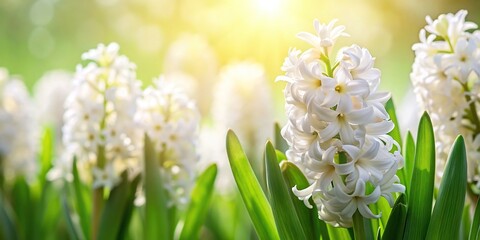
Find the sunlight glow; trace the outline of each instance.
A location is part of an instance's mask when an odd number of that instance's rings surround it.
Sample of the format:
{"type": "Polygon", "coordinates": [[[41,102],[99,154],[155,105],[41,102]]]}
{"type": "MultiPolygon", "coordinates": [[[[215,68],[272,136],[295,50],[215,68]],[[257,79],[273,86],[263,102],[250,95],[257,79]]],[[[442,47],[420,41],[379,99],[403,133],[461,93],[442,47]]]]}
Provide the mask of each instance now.
{"type": "Polygon", "coordinates": [[[256,0],[257,2],[257,7],[261,14],[265,14],[266,16],[271,17],[277,15],[279,15],[281,11],[283,1],[281,0],[256,0]]]}

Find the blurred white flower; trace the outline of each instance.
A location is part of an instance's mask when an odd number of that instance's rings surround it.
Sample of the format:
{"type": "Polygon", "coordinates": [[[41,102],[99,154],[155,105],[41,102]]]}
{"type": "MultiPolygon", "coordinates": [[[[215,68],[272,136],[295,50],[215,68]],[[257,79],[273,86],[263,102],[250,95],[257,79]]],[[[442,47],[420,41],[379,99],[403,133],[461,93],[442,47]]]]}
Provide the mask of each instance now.
{"type": "Polygon", "coordinates": [[[427,26],[419,32],[420,42],[413,45],[412,49],[415,51],[415,59],[410,76],[421,109],[430,113],[436,136],[437,171],[437,181],[440,182],[450,149],[457,135],[461,134],[465,137],[468,155],[469,181],[475,183],[480,187],[479,166],[478,156],[477,138],[480,133],[480,123],[478,119],[479,111],[478,97],[480,92],[478,79],[480,75],[480,37],[478,29],[473,33],[469,32],[478,27],[475,23],[464,21],[468,11],[461,10],[455,14],[450,13],[441,15],[434,20],[427,16],[427,26]]]}
{"type": "Polygon", "coordinates": [[[94,187],[113,187],[119,182],[120,174],[126,170],[133,172],[131,168],[138,167],[138,159],[141,152],[139,146],[142,140],[141,134],[135,127],[133,119],[136,111],[136,102],[141,93],[139,81],[136,79],[135,66],[128,58],[118,53],[119,47],[115,42],[108,45],[99,44],[97,48],[83,54],[81,59],[89,61],[86,66],[78,66],[73,81],[73,87],[65,103],[63,134],[63,140],[66,150],[63,158],[58,160],[54,168],[49,174],[50,179],[61,177],[69,177],[73,159],[75,155],[79,169],[92,169],[88,171],[81,171],[85,181],[92,180],[94,187]],[[102,172],[106,174],[98,174],[102,172]]]}
{"type": "MultiPolygon", "coordinates": [[[[166,76],[173,74],[178,74],[187,75],[194,80],[187,90],[197,102],[201,114],[205,115],[209,114],[212,101],[212,96],[204,93],[211,91],[211,87],[215,81],[218,68],[217,58],[214,51],[205,38],[200,35],[190,34],[186,33],[181,35],[178,39],[174,41],[168,49],[165,57],[164,66],[166,76]]],[[[178,79],[177,77],[173,78],[171,79],[178,79]]]]}
{"type": "Polygon", "coordinates": [[[251,62],[240,62],[231,64],[222,69],[219,75],[219,81],[215,88],[212,110],[213,121],[216,126],[224,131],[223,135],[228,128],[235,130],[240,140],[244,143],[247,153],[256,156],[260,156],[263,146],[268,138],[272,136],[273,130],[273,105],[270,87],[268,83],[265,71],[261,65],[251,62]]]}
{"type": "Polygon", "coordinates": [[[72,87],[72,83],[73,75],[67,71],[57,70],[55,71],[47,72],[35,83],[34,90],[34,96],[39,122],[42,126],[50,126],[55,132],[56,152],[61,155],[61,149],[63,149],[62,138],[63,115],[65,110],[64,107],[66,99],[72,87]]]}
{"type": "Polygon", "coordinates": [[[10,76],[6,69],[0,67],[0,151],[1,171],[7,181],[13,180],[16,177],[24,177],[28,180],[33,180],[38,169],[38,164],[36,159],[38,134],[35,123],[35,115],[33,103],[23,82],[15,77],[10,76]]]}
{"type": "Polygon", "coordinates": [[[168,204],[180,207],[184,207],[189,200],[189,194],[195,179],[195,167],[199,157],[196,149],[198,134],[198,128],[200,117],[196,105],[183,91],[175,81],[175,79],[168,79],[162,76],[155,80],[155,85],[144,90],[142,97],[139,101],[139,108],[135,118],[136,123],[140,126],[153,141],[156,149],[160,156],[160,169],[164,183],[164,187],[169,193],[171,201],[168,204]]]}
{"type": "Polygon", "coordinates": [[[230,64],[223,68],[219,74],[219,81],[215,87],[214,91],[212,111],[213,123],[213,131],[215,135],[216,143],[207,146],[213,149],[203,151],[211,151],[216,152],[215,159],[206,159],[216,163],[219,168],[219,175],[229,176],[225,179],[230,179],[221,184],[217,184],[221,193],[226,194],[231,193],[236,187],[232,185],[226,186],[233,183],[227,155],[224,146],[224,141],[225,135],[228,129],[232,129],[235,131],[243,145],[246,153],[251,162],[251,164],[257,174],[262,173],[262,162],[257,159],[262,159],[263,147],[267,139],[272,137],[274,120],[273,117],[273,105],[270,86],[269,86],[264,68],[260,65],[252,62],[245,61],[230,64]]]}
{"type": "Polygon", "coordinates": [[[397,169],[403,166],[403,159],[399,152],[391,153],[393,145],[399,146],[387,133],[394,127],[384,106],[390,97],[389,93],[377,92],[380,81],[380,71],[374,67],[374,59],[367,49],[354,45],[341,49],[335,58],[329,57],[330,50],[339,36],[347,36],[343,26],[334,27],[335,20],[326,25],[321,24],[316,20],[314,24],[317,36],[303,32],[297,36],[315,47],[303,52],[291,50],[282,68],[286,72],[284,76],[279,76],[277,80],[288,82],[284,90],[288,120],[281,133],[290,147],[286,154],[289,160],[295,163],[304,173],[310,183],[309,187],[299,190],[294,186],[293,193],[310,208],[309,199],[313,199],[318,209],[320,218],[334,225],[351,226],[353,214],[357,211],[366,218],[378,218],[382,213],[373,213],[368,206],[374,203],[382,196],[391,202],[393,192],[403,192],[404,188],[395,174],[397,169]]]}

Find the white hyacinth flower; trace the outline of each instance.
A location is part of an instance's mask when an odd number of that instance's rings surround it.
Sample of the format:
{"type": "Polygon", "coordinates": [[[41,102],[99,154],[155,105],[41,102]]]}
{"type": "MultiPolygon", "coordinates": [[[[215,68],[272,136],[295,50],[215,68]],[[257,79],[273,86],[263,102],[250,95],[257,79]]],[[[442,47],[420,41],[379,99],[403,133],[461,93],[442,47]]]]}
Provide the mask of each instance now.
{"type": "Polygon", "coordinates": [[[136,112],[136,103],[141,94],[140,83],[136,78],[135,65],[124,56],[119,54],[119,46],[115,42],[108,45],[99,44],[97,48],[83,54],[81,58],[89,63],[85,66],[79,65],[73,79],[73,87],[66,101],[65,106],[63,133],[63,142],[65,149],[64,158],[58,160],[54,169],[48,174],[51,179],[60,177],[71,177],[71,167],[74,156],[77,160],[77,165],[84,180],[91,181],[95,188],[102,187],[112,188],[119,183],[121,172],[136,173],[140,154],[141,133],[135,128],[133,119],[136,112]]]}
{"type": "Polygon", "coordinates": [[[61,154],[63,149],[62,138],[62,127],[64,122],[63,117],[65,111],[64,106],[68,95],[71,90],[73,75],[66,71],[56,70],[45,73],[35,84],[34,89],[34,97],[36,105],[38,118],[41,126],[50,126],[55,132],[56,154],[61,154]]]}
{"type": "Polygon", "coordinates": [[[415,59],[410,76],[417,99],[423,109],[430,113],[436,135],[437,173],[437,181],[440,183],[450,149],[457,135],[462,134],[465,138],[468,155],[468,180],[480,189],[480,164],[478,160],[480,133],[479,108],[480,84],[478,80],[480,76],[480,34],[476,24],[465,20],[468,11],[461,10],[455,14],[450,13],[441,15],[433,21],[431,17],[426,18],[428,25],[420,31],[420,42],[413,45],[412,49],[415,51],[415,59]],[[474,28],[475,32],[471,33],[474,28]]]}
{"type": "Polygon", "coordinates": [[[10,181],[17,177],[24,177],[28,180],[33,180],[38,169],[38,164],[36,160],[37,146],[37,130],[35,126],[34,110],[33,103],[23,82],[15,77],[10,76],[6,69],[0,67],[0,162],[3,180],[10,181]]]}
{"type": "Polygon", "coordinates": [[[160,169],[165,188],[169,194],[171,200],[168,204],[183,208],[189,200],[189,195],[195,179],[195,167],[199,157],[196,151],[196,147],[198,135],[198,128],[200,117],[198,110],[195,104],[184,92],[179,86],[175,79],[167,79],[162,76],[155,80],[155,85],[144,90],[142,97],[139,101],[139,108],[135,118],[136,124],[142,128],[155,145],[155,149],[159,153],[160,169]]]}
{"type": "Polygon", "coordinates": [[[339,36],[347,36],[343,26],[334,27],[335,20],[326,25],[315,20],[314,24],[317,35],[302,32],[297,36],[315,47],[306,51],[291,50],[282,68],[286,73],[276,79],[287,83],[284,91],[288,121],[281,133],[290,147],[286,154],[289,160],[295,163],[303,172],[311,184],[308,188],[300,190],[294,187],[292,192],[310,208],[310,198],[316,204],[321,219],[334,225],[348,227],[352,225],[352,217],[357,210],[365,218],[378,218],[382,214],[372,212],[368,206],[375,203],[383,196],[393,206],[392,193],[404,191],[404,186],[399,183],[399,178],[395,175],[397,170],[403,166],[403,159],[399,152],[399,146],[388,134],[394,127],[384,106],[391,94],[377,91],[380,83],[380,71],[374,67],[374,59],[367,49],[354,45],[340,49],[336,57],[329,56],[332,47],[339,36]],[[394,145],[398,147],[395,153],[390,153],[394,145]]]}
{"type": "MultiPolygon", "coordinates": [[[[219,81],[215,88],[213,102],[212,111],[213,123],[215,127],[215,134],[219,135],[215,139],[223,139],[225,133],[229,128],[234,129],[238,135],[240,140],[245,143],[245,148],[247,156],[251,159],[257,159],[261,158],[263,150],[260,146],[263,146],[266,139],[272,136],[273,130],[273,105],[270,86],[268,84],[266,73],[263,67],[258,63],[246,61],[229,64],[219,72],[219,81]]],[[[231,170],[228,168],[229,164],[216,163],[220,166],[226,166],[228,169],[219,169],[220,174],[231,174],[231,170]]],[[[222,161],[229,162],[223,146],[221,149],[222,158],[213,160],[217,162],[222,161]]],[[[251,163],[257,173],[261,173],[261,161],[256,161],[251,163]]],[[[224,145],[219,142],[216,147],[224,145]]]]}

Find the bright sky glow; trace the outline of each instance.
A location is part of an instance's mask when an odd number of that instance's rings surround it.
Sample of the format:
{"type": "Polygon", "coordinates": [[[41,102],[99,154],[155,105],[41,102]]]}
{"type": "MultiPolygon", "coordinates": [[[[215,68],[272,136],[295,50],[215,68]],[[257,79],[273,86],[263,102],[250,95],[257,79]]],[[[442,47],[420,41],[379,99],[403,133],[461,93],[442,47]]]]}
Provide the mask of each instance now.
{"type": "Polygon", "coordinates": [[[257,6],[260,13],[270,17],[273,16],[278,15],[281,11],[283,1],[281,0],[256,0],[257,2],[257,6]]]}

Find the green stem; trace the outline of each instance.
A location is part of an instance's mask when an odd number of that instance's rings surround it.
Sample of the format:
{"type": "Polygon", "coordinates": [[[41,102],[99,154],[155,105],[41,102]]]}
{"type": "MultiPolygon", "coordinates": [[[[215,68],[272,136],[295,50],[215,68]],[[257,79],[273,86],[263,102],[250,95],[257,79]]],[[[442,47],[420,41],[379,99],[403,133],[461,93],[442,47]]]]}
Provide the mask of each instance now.
{"type": "Polygon", "coordinates": [[[327,71],[326,73],[328,77],[333,77],[333,69],[332,69],[330,60],[328,56],[323,54],[321,54],[320,59],[325,63],[326,71],[327,71]]]}
{"type": "Polygon", "coordinates": [[[93,196],[93,201],[92,222],[92,238],[90,239],[96,240],[98,234],[100,221],[101,213],[103,208],[104,202],[103,192],[104,188],[103,187],[99,187],[99,188],[94,189],[93,196]]]}
{"type": "MultiPolygon", "coordinates": [[[[101,214],[103,210],[104,204],[104,187],[100,187],[93,190],[93,198],[92,221],[92,240],[96,240],[98,234],[101,214]]],[[[105,148],[106,147],[98,145],[97,156],[97,166],[98,168],[103,169],[105,165],[106,161],[105,154],[105,148]]]]}
{"type": "Polygon", "coordinates": [[[358,210],[357,210],[353,216],[353,224],[354,234],[355,240],[366,240],[366,233],[365,233],[363,217],[358,210]]]}

